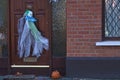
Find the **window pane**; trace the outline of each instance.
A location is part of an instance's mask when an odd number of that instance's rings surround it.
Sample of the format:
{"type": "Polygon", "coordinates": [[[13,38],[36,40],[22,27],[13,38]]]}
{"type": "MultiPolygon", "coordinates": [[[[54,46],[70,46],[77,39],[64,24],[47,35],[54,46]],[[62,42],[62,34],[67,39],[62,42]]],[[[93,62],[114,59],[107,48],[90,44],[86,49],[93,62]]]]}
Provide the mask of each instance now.
{"type": "Polygon", "coordinates": [[[66,24],[65,20],[66,22],[65,8],[65,0],[59,0],[59,1],[55,3],[53,1],[52,5],[53,19],[52,18],[53,23],[52,27],[53,26],[52,30],[53,28],[53,38],[52,36],[53,39],[52,44],[53,42],[52,47],[53,56],[58,57],[65,56],[66,54],[66,24]]]}
{"type": "Polygon", "coordinates": [[[105,0],[105,37],[120,37],[120,0],[105,0]]]}
{"type": "Polygon", "coordinates": [[[7,36],[7,4],[8,6],[7,2],[9,1],[5,0],[0,0],[0,58],[3,57],[7,57],[8,53],[8,49],[7,36]]]}

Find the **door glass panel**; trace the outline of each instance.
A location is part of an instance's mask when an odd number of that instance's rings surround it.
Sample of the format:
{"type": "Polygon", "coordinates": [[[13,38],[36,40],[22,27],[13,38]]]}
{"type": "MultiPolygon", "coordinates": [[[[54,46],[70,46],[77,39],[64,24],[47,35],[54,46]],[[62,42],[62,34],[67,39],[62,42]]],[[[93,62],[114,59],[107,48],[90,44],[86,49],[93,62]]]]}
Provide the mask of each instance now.
{"type": "Polygon", "coordinates": [[[7,34],[7,27],[8,29],[7,24],[7,15],[8,11],[7,13],[7,8],[8,2],[7,4],[8,0],[0,0],[0,58],[3,57],[7,57],[8,53],[8,46],[7,37],[8,39],[7,34]]]}
{"type": "Polygon", "coordinates": [[[53,42],[52,40],[53,45],[52,43],[52,48],[53,56],[57,57],[61,57],[66,56],[66,14],[65,16],[66,12],[65,11],[66,7],[65,6],[65,1],[67,0],[59,0],[59,1],[55,3],[53,1],[52,6],[52,16],[53,14],[52,18],[53,24],[52,22],[53,26],[52,24],[53,27],[52,28],[53,34],[53,38],[52,36],[53,40],[52,38],[53,42]]]}

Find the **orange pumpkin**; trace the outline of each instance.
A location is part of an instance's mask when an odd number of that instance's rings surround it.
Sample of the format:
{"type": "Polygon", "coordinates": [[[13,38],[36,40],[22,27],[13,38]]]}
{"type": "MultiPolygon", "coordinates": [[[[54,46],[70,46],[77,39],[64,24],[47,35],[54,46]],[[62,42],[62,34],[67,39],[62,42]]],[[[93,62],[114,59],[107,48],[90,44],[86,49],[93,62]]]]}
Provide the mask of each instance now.
{"type": "Polygon", "coordinates": [[[56,79],[60,78],[61,76],[59,71],[56,70],[52,72],[51,77],[51,78],[56,79]]]}

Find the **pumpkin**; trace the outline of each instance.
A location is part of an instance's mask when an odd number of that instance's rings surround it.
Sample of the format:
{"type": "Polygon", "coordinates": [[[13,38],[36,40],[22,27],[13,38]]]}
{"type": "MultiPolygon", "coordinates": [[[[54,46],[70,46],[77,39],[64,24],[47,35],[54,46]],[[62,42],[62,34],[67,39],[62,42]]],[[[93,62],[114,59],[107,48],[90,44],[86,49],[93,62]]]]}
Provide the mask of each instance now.
{"type": "Polygon", "coordinates": [[[51,78],[56,79],[60,78],[61,76],[59,71],[56,70],[52,72],[51,77],[51,78]]]}

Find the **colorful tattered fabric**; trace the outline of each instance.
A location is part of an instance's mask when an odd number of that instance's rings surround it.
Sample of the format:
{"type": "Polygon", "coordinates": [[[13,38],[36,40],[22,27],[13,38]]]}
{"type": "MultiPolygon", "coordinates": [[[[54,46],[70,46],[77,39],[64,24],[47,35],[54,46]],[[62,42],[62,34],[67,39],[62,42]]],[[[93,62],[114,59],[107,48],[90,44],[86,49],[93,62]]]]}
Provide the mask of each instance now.
{"type": "Polygon", "coordinates": [[[59,0],[50,0],[50,4],[52,2],[57,2],[59,0]]]}
{"type": "Polygon", "coordinates": [[[49,42],[48,39],[42,36],[40,31],[37,30],[39,29],[37,29],[35,24],[33,23],[37,20],[33,17],[33,12],[30,10],[26,10],[23,16],[23,17],[20,18],[18,22],[18,32],[19,36],[18,41],[18,54],[20,58],[25,57],[26,57],[30,56],[31,46],[33,49],[32,56],[34,56],[38,57],[42,54],[43,50],[44,49],[48,50],[49,46],[49,42]]]}

